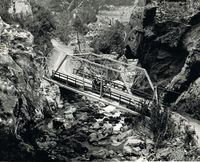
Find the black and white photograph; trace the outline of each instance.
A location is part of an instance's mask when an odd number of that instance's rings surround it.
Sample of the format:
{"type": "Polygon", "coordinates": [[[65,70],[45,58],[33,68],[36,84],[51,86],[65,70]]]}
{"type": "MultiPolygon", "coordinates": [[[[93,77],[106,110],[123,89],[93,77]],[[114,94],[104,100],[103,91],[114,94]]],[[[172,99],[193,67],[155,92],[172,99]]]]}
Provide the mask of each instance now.
{"type": "Polygon", "coordinates": [[[0,162],[142,162],[165,161],[200,161],[200,0],[0,0],[0,162]]]}

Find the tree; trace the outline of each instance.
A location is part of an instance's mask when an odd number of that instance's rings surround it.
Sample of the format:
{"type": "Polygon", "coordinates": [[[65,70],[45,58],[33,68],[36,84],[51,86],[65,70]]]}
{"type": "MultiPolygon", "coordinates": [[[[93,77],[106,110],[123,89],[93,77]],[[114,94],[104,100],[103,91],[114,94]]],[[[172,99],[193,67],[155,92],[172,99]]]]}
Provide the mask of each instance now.
{"type": "Polygon", "coordinates": [[[12,22],[11,21],[11,17],[8,12],[9,6],[10,8],[11,0],[1,0],[0,5],[0,15],[3,20],[4,21],[8,23],[12,22]]]}
{"type": "Polygon", "coordinates": [[[70,18],[69,14],[68,12],[64,12],[60,14],[59,13],[58,19],[61,20],[57,23],[56,30],[54,32],[55,37],[61,38],[60,39],[61,41],[67,44],[69,43],[70,39],[70,37],[69,36],[72,30],[73,29],[69,26],[70,18]]]}
{"type": "Polygon", "coordinates": [[[153,103],[150,108],[150,128],[153,133],[154,137],[155,144],[155,148],[160,148],[158,147],[162,146],[164,140],[168,140],[174,137],[175,135],[175,124],[172,118],[172,114],[169,110],[171,109],[169,108],[164,108],[164,110],[162,110],[161,105],[156,103],[157,102],[153,102],[153,103]]]}
{"type": "Polygon", "coordinates": [[[34,37],[34,42],[37,46],[36,45],[36,50],[41,51],[46,55],[49,54],[50,51],[52,47],[51,41],[50,43],[52,33],[56,28],[56,23],[52,14],[49,10],[33,1],[30,2],[32,8],[33,16],[26,20],[18,20],[18,22],[22,27],[22,28],[26,29],[32,33],[34,37]]]}
{"type": "Polygon", "coordinates": [[[109,54],[113,52],[115,52],[120,55],[123,55],[124,53],[125,44],[123,36],[124,30],[124,26],[119,22],[115,22],[117,23],[113,26],[109,28],[100,35],[95,37],[90,45],[94,50],[95,53],[102,53],[109,54]]]}

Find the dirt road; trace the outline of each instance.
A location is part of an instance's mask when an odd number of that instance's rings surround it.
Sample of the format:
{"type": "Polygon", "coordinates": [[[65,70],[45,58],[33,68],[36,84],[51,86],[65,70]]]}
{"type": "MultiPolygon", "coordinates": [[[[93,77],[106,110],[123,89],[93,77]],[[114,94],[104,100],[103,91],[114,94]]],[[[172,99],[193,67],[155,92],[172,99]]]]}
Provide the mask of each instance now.
{"type": "MultiPolygon", "coordinates": [[[[48,65],[48,67],[51,74],[52,70],[56,70],[66,55],[67,54],[73,54],[73,52],[71,48],[60,41],[55,39],[52,39],[52,43],[54,47],[52,54],[52,57],[51,55],[48,65]]],[[[67,63],[68,62],[64,62],[62,66],[60,67],[59,72],[66,73],[66,71],[70,68],[67,63]]]]}

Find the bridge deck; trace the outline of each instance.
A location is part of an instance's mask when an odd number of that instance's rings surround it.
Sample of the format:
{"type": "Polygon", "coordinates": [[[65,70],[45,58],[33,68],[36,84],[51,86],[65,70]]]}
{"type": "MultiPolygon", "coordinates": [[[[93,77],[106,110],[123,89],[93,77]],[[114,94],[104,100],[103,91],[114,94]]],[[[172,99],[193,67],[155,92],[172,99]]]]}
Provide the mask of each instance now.
{"type": "Polygon", "coordinates": [[[77,93],[81,95],[83,95],[87,97],[92,98],[98,101],[103,102],[107,104],[112,105],[119,109],[123,111],[128,112],[132,114],[137,116],[141,114],[137,112],[133,110],[130,110],[132,109],[125,107],[127,106],[122,104],[120,105],[116,104],[112,102],[109,100],[102,98],[98,97],[94,94],[90,93],[86,91],[86,92],[80,90],[68,85],[66,85],[58,81],[56,81],[52,79],[50,79],[46,77],[44,77],[44,79],[59,86],[60,87],[67,89],[73,92],[77,93]]]}
{"type": "MultiPolygon", "coordinates": [[[[99,98],[110,99],[114,100],[120,103],[120,104],[124,104],[128,106],[129,107],[133,107],[131,108],[135,109],[135,107],[140,107],[142,102],[143,103],[146,102],[146,103],[150,103],[151,102],[140,97],[128,94],[127,92],[123,91],[118,87],[117,86],[111,87],[110,86],[109,91],[105,91],[108,90],[108,87],[103,87],[106,89],[102,96],[99,95],[101,94],[97,91],[94,91],[93,87],[92,82],[93,81],[88,78],[82,77],[74,74],[70,74],[70,76],[62,73],[53,71],[53,75],[52,78],[53,80],[58,82],[61,84],[74,89],[88,94],[92,92],[93,93],[97,95],[98,93],[99,97],[99,98]]],[[[105,81],[104,79],[103,81],[105,81]]]]}
{"type": "MultiPolygon", "coordinates": [[[[106,82],[108,86],[113,90],[111,91],[117,91],[119,92],[120,90],[120,93],[125,95],[125,96],[129,95],[131,99],[133,95],[135,97],[133,98],[138,98],[138,100],[144,100],[144,98],[148,100],[152,100],[153,97],[152,94],[146,93],[141,91],[137,89],[131,89],[133,90],[133,94],[130,95],[128,92],[128,91],[125,85],[123,84],[125,83],[121,83],[121,84],[115,81],[112,81],[104,79],[103,82],[104,83],[106,82]]],[[[73,76],[76,77],[80,77],[78,78],[83,79],[84,76],[84,79],[87,79],[87,81],[90,81],[95,78],[99,80],[101,80],[101,77],[95,76],[86,72],[76,69],[74,69],[73,72],[73,74],[77,74],[73,76]]]]}

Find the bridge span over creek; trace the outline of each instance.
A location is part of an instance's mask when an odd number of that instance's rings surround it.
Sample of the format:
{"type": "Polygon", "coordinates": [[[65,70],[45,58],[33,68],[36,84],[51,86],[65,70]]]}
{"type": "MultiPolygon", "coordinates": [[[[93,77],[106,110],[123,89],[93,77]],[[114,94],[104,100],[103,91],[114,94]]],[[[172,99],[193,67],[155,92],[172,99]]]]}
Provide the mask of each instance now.
{"type": "Polygon", "coordinates": [[[81,53],[79,54],[66,54],[66,55],[59,65],[56,70],[53,70],[50,78],[44,77],[48,81],[58,85],[58,86],[69,90],[79,94],[96,100],[108,104],[112,105],[122,110],[133,114],[138,116],[143,104],[150,106],[154,99],[158,99],[157,88],[153,84],[146,70],[142,68],[137,66],[133,63],[127,63],[92,53],[81,53]]]}

